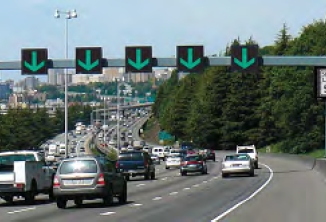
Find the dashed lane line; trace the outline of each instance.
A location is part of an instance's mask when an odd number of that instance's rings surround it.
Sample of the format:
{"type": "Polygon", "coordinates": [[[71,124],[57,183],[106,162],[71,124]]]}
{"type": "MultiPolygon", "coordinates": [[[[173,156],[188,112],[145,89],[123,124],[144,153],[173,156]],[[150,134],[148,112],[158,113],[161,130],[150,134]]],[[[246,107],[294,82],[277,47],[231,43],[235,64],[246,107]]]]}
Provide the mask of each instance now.
{"type": "Polygon", "coordinates": [[[144,204],[136,203],[132,205],[132,207],[141,206],[144,204]]]}
{"type": "Polygon", "coordinates": [[[37,207],[33,207],[29,208],[25,208],[18,210],[7,212],[9,214],[13,214],[18,213],[25,212],[33,210],[37,209],[35,208],[37,207]]]}
{"type": "Polygon", "coordinates": [[[178,194],[178,192],[172,192],[168,195],[174,195],[178,194]]]}
{"type": "Polygon", "coordinates": [[[99,214],[102,216],[106,216],[111,215],[116,213],[114,212],[107,212],[99,214]]]}
{"type": "Polygon", "coordinates": [[[188,187],[184,188],[182,189],[184,190],[190,190],[190,188],[188,187]]]}
{"type": "Polygon", "coordinates": [[[155,201],[156,200],[161,200],[163,198],[161,197],[154,197],[156,198],[151,199],[155,201]]]}
{"type": "Polygon", "coordinates": [[[136,187],[145,186],[147,184],[139,184],[137,185],[136,186],[136,187]]]}

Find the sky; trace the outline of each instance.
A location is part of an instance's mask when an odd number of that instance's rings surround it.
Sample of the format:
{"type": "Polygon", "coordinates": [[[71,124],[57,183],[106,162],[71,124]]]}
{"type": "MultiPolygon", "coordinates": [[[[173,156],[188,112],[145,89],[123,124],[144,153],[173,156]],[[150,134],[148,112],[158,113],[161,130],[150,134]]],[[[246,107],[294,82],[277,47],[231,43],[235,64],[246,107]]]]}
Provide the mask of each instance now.
{"type": "MultiPolygon", "coordinates": [[[[74,57],[75,47],[98,46],[103,47],[103,57],[108,58],[124,58],[125,46],[145,45],[153,47],[153,57],[170,57],[176,55],[176,45],[204,45],[206,55],[218,54],[229,42],[238,37],[245,40],[252,36],[262,46],[273,44],[273,43],[284,22],[288,25],[290,34],[297,36],[303,27],[315,20],[324,19],[326,14],[326,0],[275,0],[271,1],[263,0],[166,0],[159,1],[154,0],[17,0],[3,1],[0,10],[0,61],[20,61],[21,48],[48,48],[49,58],[54,59],[64,59],[65,31],[65,18],[55,19],[54,14],[56,9],[63,11],[76,9],[78,15],[77,19],[69,20],[69,59],[74,57]]],[[[19,71],[0,71],[2,80],[11,79],[17,80],[27,77],[21,75],[19,71]]],[[[47,79],[44,75],[41,80],[47,79]]]]}

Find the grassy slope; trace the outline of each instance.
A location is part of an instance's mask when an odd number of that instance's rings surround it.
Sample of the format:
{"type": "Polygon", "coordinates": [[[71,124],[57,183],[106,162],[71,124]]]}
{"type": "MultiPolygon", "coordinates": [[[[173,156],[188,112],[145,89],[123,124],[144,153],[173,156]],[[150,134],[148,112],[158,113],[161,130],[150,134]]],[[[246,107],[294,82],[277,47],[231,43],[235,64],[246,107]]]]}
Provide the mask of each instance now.
{"type": "MultiPolygon", "coordinates": [[[[298,154],[300,155],[304,155],[316,158],[324,158],[325,154],[325,150],[323,149],[317,149],[312,152],[311,152],[304,154],[298,154]]],[[[268,146],[270,147],[270,152],[273,153],[282,153],[278,150],[277,149],[275,145],[268,146]]],[[[258,150],[260,151],[258,152],[265,153],[267,152],[267,147],[265,147],[258,150]]]]}
{"type": "Polygon", "coordinates": [[[147,122],[145,126],[144,127],[144,140],[149,142],[151,143],[158,144],[159,142],[158,134],[160,130],[159,124],[157,120],[154,118],[150,118],[147,122]]]}

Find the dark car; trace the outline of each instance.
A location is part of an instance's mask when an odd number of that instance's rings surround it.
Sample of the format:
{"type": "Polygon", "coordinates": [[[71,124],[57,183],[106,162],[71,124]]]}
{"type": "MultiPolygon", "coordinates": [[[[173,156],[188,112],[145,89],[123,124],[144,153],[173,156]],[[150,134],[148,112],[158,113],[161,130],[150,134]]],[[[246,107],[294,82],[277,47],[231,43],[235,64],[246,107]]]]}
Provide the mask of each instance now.
{"type": "Polygon", "coordinates": [[[203,174],[207,174],[207,167],[206,163],[204,159],[201,155],[188,155],[181,161],[180,173],[182,176],[186,176],[188,173],[192,173],[199,172],[203,174]]]}
{"type": "Polygon", "coordinates": [[[205,156],[206,160],[213,160],[215,162],[216,161],[215,152],[214,150],[207,150],[206,155],[205,154],[206,158],[205,156]]]}
{"type": "Polygon", "coordinates": [[[79,157],[64,159],[59,166],[53,181],[53,192],[56,199],[57,207],[62,209],[66,208],[67,202],[69,200],[73,200],[77,206],[82,206],[83,200],[102,199],[105,205],[111,205],[113,201],[113,197],[117,197],[119,199],[119,203],[127,203],[127,183],[123,176],[119,173],[117,171],[113,162],[104,157],[84,156],[86,157],[79,157]]]}
{"type": "Polygon", "coordinates": [[[125,175],[126,180],[129,180],[131,175],[132,177],[139,176],[144,176],[145,180],[151,179],[155,179],[155,165],[151,158],[151,157],[147,152],[141,151],[133,150],[131,151],[127,151],[121,152],[119,155],[117,163],[116,161],[116,166],[123,175],[125,175]]]}

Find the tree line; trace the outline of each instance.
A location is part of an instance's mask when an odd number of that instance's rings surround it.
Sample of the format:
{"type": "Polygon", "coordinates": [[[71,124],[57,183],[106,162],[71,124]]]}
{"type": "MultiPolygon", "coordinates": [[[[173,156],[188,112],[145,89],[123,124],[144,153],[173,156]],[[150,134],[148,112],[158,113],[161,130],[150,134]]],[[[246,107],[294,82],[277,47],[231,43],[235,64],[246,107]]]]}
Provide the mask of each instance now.
{"type": "MultiPolygon", "coordinates": [[[[324,111],[323,104],[316,101],[314,96],[313,67],[261,67],[259,75],[253,74],[231,73],[227,67],[208,67],[202,73],[190,74],[180,80],[177,71],[172,74],[171,78],[159,87],[153,109],[153,113],[159,121],[161,128],[175,136],[180,141],[193,141],[196,145],[217,149],[235,149],[236,145],[254,144],[259,148],[269,145],[274,145],[279,151],[293,153],[305,153],[323,147],[324,139],[324,111]]],[[[265,56],[322,56],[326,54],[326,23],[320,20],[303,27],[300,35],[296,37],[289,35],[288,28],[285,24],[278,34],[274,44],[260,48],[260,55],[265,56]]],[[[230,45],[247,44],[259,44],[252,38],[242,42],[238,37],[230,45]]],[[[226,46],[225,55],[230,56],[230,46],[226,46]]]]}
{"type": "MultiPolygon", "coordinates": [[[[37,109],[30,109],[9,109],[7,115],[0,115],[0,151],[7,150],[21,150],[39,147],[42,143],[60,133],[64,132],[64,111],[60,109],[57,109],[55,115],[51,116],[47,113],[47,110],[43,108],[37,109]]],[[[79,106],[78,105],[69,107],[69,119],[68,123],[69,129],[75,129],[75,123],[79,121],[89,124],[90,118],[90,113],[92,112],[92,108],[88,106],[79,106]]]]}

